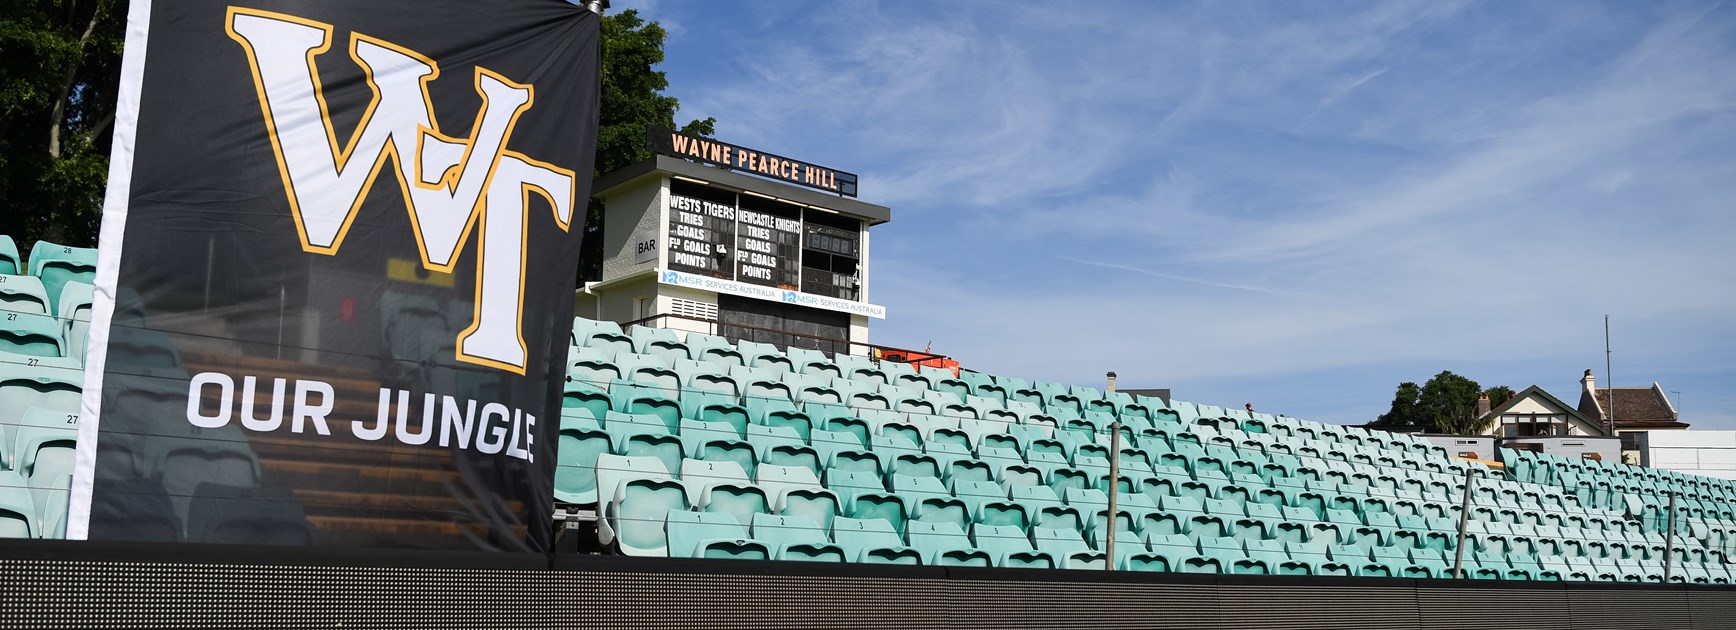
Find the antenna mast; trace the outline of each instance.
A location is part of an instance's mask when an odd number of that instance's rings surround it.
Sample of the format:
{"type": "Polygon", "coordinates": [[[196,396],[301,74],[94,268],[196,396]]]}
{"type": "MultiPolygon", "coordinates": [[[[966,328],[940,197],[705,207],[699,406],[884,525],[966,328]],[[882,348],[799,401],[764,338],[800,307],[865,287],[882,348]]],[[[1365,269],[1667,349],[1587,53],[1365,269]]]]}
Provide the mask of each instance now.
{"type": "Polygon", "coordinates": [[[1608,408],[1605,413],[1608,433],[1611,437],[1617,437],[1615,426],[1615,406],[1612,370],[1612,355],[1610,343],[1610,334],[1609,317],[1606,313],[1604,320],[1606,351],[1606,389],[1609,393],[1608,400],[1608,408]]]}

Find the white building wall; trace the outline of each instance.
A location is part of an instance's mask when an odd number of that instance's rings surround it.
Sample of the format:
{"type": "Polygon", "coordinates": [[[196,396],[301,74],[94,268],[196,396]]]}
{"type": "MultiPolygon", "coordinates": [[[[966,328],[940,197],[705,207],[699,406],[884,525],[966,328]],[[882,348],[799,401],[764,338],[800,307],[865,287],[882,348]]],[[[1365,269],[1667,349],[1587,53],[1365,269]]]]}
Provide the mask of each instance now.
{"type": "Polygon", "coordinates": [[[1507,413],[1522,414],[1562,414],[1563,411],[1555,408],[1534,397],[1528,397],[1523,399],[1510,408],[1507,413]]]}
{"type": "Polygon", "coordinates": [[[638,188],[621,193],[610,199],[604,218],[602,281],[607,281],[650,269],[661,268],[666,251],[664,244],[668,222],[666,216],[665,179],[660,177],[646,179],[638,188]],[[648,234],[656,238],[656,257],[644,262],[636,262],[637,257],[636,245],[639,237],[648,234]]]}
{"type": "MultiPolygon", "coordinates": [[[[684,287],[659,284],[656,288],[659,294],[657,306],[657,313],[664,314],[691,312],[696,304],[709,306],[711,312],[706,319],[716,320],[718,294],[684,287]]],[[[661,320],[660,326],[678,331],[684,339],[687,332],[715,334],[713,327],[710,323],[674,317],[669,317],[661,320]]]]}
{"type": "Polygon", "coordinates": [[[869,318],[861,315],[850,315],[850,341],[852,341],[851,354],[860,355],[869,355],[869,348],[864,345],[854,345],[869,343],[869,318]]]}
{"type": "Polygon", "coordinates": [[[656,301],[658,287],[653,276],[648,275],[640,279],[610,286],[607,291],[598,294],[598,303],[601,319],[620,323],[641,319],[640,298],[650,299],[654,308],[656,301]]]}
{"type": "Polygon", "coordinates": [[[1642,432],[1639,439],[1641,465],[1679,472],[1726,479],[1736,479],[1736,431],[1695,431],[1666,430],[1642,432]]]}

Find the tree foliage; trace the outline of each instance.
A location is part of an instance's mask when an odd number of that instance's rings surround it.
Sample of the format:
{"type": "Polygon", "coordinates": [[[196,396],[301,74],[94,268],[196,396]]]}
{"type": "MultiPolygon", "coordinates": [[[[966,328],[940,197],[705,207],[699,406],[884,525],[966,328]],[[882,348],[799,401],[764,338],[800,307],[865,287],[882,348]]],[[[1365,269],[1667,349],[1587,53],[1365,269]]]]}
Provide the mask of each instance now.
{"type": "Polygon", "coordinates": [[[1443,371],[1424,384],[1418,400],[1423,416],[1439,433],[1458,434],[1478,434],[1487,423],[1486,419],[1478,417],[1477,401],[1483,391],[1477,382],[1449,371],[1443,371]]]}
{"type": "MultiPolygon", "coordinates": [[[[1451,434],[1480,434],[1493,419],[1479,416],[1477,400],[1485,392],[1477,382],[1449,371],[1442,371],[1420,386],[1413,382],[1404,382],[1398,386],[1390,409],[1372,424],[1383,427],[1413,426],[1422,427],[1425,432],[1451,434]]],[[[1498,405],[1513,396],[1513,391],[1504,385],[1487,390],[1491,395],[1492,405],[1498,405]],[[1493,402],[1496,395],[1500,395],[1500,402],[1493,402]]]]}
{"type": "Polygon", "coordinates": [[[1504,385],[1488,388],[1483,393],[1490,398],[1491,409],[1501,406],[1512,399],[1516,394],[1513,389],[1504,385]]]}
{"type": "MultiPolygon", "coordinates": [[[[677,98],[663,94],[668,87],[667,75],[653,68],[665,58],[663,47],[666,33],[657,22],[645,22],[634,9],[607,16],[602,20],[602,76],[601,105],[594,176],[639,162],[652,156],[645,143],[647,130],[653,127],[676,128],[675,114],[680,105],[677,98]]],[[[581,254],[580,281],[601,279],[603,219],[602,205],[593,201],[587,210],[584,248],[581,254]]],[[[682,132],[709,138],[715,133],[715,118],[692,120],[678,128],[682,132]]]]}
{"type": "Polygon", "coordinates": [[[106,179],[123,40],[126,5],[123,0],[10,0],[0,4],[0,233],[12,236],[22,248],[40,239],[73,246],[94,246],[106,179]]]}
{"type": "Polygon", "coordinates": [[[1421,389],[1416,383],[1407,381],[1400,384],[1395,393],[1394,399],[1388,412],[1377,418],[1375,425],[1388,427],[1401,426],[1419,426],[1424,423],[1417,405],[1421,389]]]}
{"type": "MultiPolygon", "coordinates": [[[[599,123],[595,169],[598,175],[647,159],[652,155],[645,145],[647,127],[677,128],[674,116],[680,105],[677,98],[663,94],[669,85],[665,73],[653,69],[665,59],[663,47],[667,32],[656,22],[646,22],[632,9],[606,16],[602,21],[602,67],[601,112],[599,123]]],[[[681,132],[708,137],[715,133],[715,118],[690,121],[678,128],[681,132]]]]}
{"type": "MultiPolygon", "coordinates": [[[[9,0],[0,4],[0,87],[0,233],[14,237],[22,247],[39,239],[75,246],[95,246],[106,180],[125,24],[126,0],[9,0]]],[[[601,108],[594,176],[649,158],[645,143],[646,127],[673,127],[679,100],[663,93],[669,87],[666,75],[653,68],[664,60],[665,32],[657,22],[646,22],[632,9],[604,17],[601,23],[601,108]]],[[[582,271],[595,275],[601,262],[601,209],[594,203],[587,215],[582,271]]],[[[681,124],[682,132],[709,137],[714,133],[714,118],[681,124]]]]}

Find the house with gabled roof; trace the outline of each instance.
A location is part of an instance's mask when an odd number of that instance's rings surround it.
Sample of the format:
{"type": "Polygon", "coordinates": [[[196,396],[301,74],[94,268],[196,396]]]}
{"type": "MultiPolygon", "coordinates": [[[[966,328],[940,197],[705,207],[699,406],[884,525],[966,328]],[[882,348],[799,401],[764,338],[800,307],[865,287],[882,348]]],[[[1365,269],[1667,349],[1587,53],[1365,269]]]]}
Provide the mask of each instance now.
{"type": "Polygon", "coordinates": [[[1483,433],[1500,437],[1607,436],[1604,426],[1535,384],[1516,394],[1501,405],[1489,411],[1484,417],[1491,419],[1483,433]]]}
{"type": "Polygon", "coordinates": [[[1583,415],[1606,427],[1613,418],[1615,432],[1622,433],[1662,430],[1686,430],[1689,425],[1680,421],[1679,414],[1661,386],[1655,382],[1648,387],[1598,388],[1591,370],[1587,370],[1581,381],[1581,394],[1577,409],[1583,415]]]}

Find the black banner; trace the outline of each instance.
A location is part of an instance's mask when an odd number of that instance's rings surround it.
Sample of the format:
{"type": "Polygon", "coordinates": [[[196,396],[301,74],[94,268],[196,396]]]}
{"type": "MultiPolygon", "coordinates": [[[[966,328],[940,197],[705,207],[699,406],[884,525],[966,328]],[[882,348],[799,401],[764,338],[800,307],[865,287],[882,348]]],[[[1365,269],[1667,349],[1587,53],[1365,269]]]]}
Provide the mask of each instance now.
{"type": "Polygon", "coordinates": [[[68,535],[94,539],[535,551],[548,550],[555,449],[584,207],[589,191],[598,112],[598,17],[562,0],[425,0],[418,2],[158,0],[132,11],[122,92],[123,109],[103,235],[85,410],[97,412],[94,454],[82,440],[68,535]]]}
{"type": "Polygon", "coordinates": [[[784,157],[745,147],[688,135],[667,129],[649,128],[646,146],[654,152],[754,174],[785,182],[818,189],[849,197],[857,197],[857,175],[784,157]]]}

